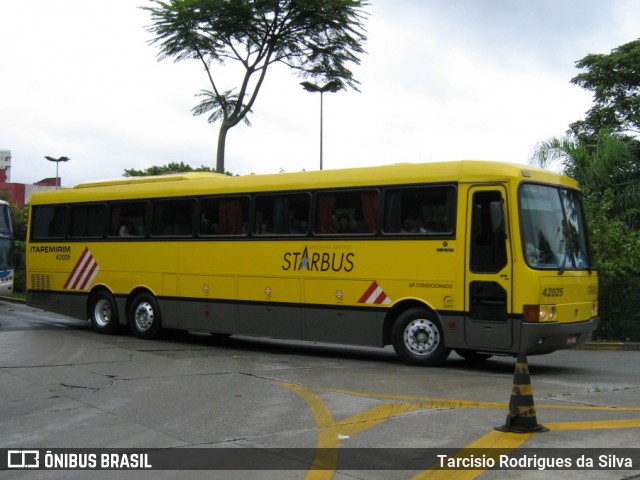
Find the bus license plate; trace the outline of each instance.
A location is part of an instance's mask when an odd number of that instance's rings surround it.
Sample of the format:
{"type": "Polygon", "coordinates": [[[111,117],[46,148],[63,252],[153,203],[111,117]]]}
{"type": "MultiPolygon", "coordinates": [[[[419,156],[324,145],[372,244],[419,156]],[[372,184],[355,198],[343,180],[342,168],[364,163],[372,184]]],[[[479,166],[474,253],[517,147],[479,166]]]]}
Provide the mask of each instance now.
{"type": "Polygon", "coordinates": [[[576,345],[578,341],[578,335],[569,335],[567,338],[567,345],[576,345]]]}

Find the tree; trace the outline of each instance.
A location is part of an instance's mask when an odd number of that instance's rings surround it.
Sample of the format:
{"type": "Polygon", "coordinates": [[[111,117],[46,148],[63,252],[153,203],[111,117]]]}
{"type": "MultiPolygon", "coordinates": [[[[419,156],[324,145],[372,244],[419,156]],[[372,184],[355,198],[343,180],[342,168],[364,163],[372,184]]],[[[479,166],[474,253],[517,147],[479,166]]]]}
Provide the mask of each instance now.
{"type": "Polygon", "coordinates": [[[194,171],[201,172],[212,172],[211,168],[204,166],[195,169],[183,162],[178,163],[172,162],[162,166],[152,166],[143,170],[129,169],[125,169],[123,176],[129,177],[160,175],[174,173],[190,172],[194,171]]]}
{"type": "Polygon", "coordinates": [[[594,92],[594,104],[587,114],[585,119],[571,124],[570,129],[577,136],[593,136],[603,129],[613,132],[627,132],[640,133],[640,38],[613,49],[610,54],[590,54],[575,63],[577,68],[586,69],[586,72],[581,73],[572,79],[571,83],[578,85],[587,90],[594,92]]]}
{"type": "Polygon", "coordinates": [[[14,237],[17,240],[25,242],[26,240],[28,220],[29,204],[25,205],[25,207],[21,209],[14,203],[10,203],[10,211],[12,222],[14,237]]]}
{"type": "Polygon", "coordinates": [[[29,205],[25,205],[21,210],[16,204],[10,203],[11,217],[15,242],[15,252],[17,262],[15,266],[14,277],[14,292],[24,293],[26,286],[26,242],[28,219],[29,209],[29,205]]]}
{"type": "Polygon", "coordinates": [[[594,137],[587,140],[578,138],[573,136],[555,137],[539,143],[535,147],[531,163],[543,168],[558,167],[561,172],[577,180],[580,184],[583,192],[595,192],[608,188],[616,188],[620,192],[620,188],[636,180],[640,180],[640,166],[638,162],[638,155],[640,151],[640,143],[634,139],[623,135],[618,135],[602,130],[594,137]]]}
{"type": "Polygon", "coordinates": [[[245,121],[255,102],[269,67],[278,62],[296,70],[301,77],[340,82],[340,87],[350,87],[356,90],[359,83],[348,68],[349,64],[359,64],[359,54],[364,53],[363,44],[366,40],[363,25],[365,0],[169,0],[165,2],[154,0],[155,7],[142,7],[150,13],[153,23],[148,30],[156,36],[150,43],[158,46],[160,59],[172,58],[176,61],[196,58],[203,65],[210,88],[202,90],[199,94],[203,99],[192,111],[195,116],[210,113],[208,122],[220,121],[217,151],[216,171],[224,172],[226,136],[229,130],[240,122],[245,121]],[[237,61],[242,67],[243,73],[236,88],[222,89],[219,71],[214,66],[224,66],[227,61],[237,61]]]}

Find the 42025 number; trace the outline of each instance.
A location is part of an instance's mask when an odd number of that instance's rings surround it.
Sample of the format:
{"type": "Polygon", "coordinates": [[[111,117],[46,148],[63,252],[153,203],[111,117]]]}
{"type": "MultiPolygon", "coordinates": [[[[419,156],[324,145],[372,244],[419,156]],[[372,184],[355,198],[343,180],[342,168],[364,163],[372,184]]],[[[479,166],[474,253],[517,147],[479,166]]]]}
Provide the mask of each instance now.
{"type": "Polygon", "coordinates": [[[563,288],[545,288],[542,293],[542,296],[547,297],[559,297],[563,296],[564,292],[563,293],[563,288]]]}

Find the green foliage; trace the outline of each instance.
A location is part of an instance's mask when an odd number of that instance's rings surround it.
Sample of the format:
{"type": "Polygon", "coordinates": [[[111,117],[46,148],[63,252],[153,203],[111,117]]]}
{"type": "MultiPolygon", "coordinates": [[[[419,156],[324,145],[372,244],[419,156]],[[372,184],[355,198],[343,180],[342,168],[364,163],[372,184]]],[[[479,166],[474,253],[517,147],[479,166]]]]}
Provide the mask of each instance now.
{"type": "Polygon", "coordinates": [[[640,276],[626,275],[622,276],[600,277],[599,294],[599,307],[601,322],[594,337],[599,340],[640,342],[640,295],[640,276]]]}
{"type": "MultiPolygon", "coordinates": [[[[178,163],[173,162],[160,166],[152,166],[143,170],[131,169],[125,169],[123,175],[125,177],[134,177],[147,176],[164,175],[180,173],[197,172],[214,172],[212,168],[203,165],[195,169],[189,165],[182,162],[178,163]]],[[[229,176],[233,176],[234,174],[228,171],[224,173],[229,176]]]]}
{"type": "Polygon", "coordinates": [[[615,210],[616,192],[612,189],[606,189],[601,192],[595,192],[590,195],[585,196],[585,209],[588,221],[595,258],[603,276],[613,278],[619,278],[629,275],[638,274],[640,270],[640,236],[638,231],[631,228],[625,217],[625,212],[618,214],[612,214],[615,210]]]}
{"type": "Polygon", "coordinates": [[[587,70],[573,78],[571,82],[594,93],[594,106],[588,111],[585,119],[574,123],[570,127],[574,134],[580,136],[592,136],[604,128],[613,132],[623,132],[627,131],[640,132],[640,64],[640,38],[613,49],[610,54],[590,54],[575,63],[578,68],[587,70]]]}
{"type": "Polygon", "coordinates": [[[125,177],[129,177],[148,176],[169,174],[173,173],[198,172],[211,172],[212,170],[210,167],[202,166],[196,169],[192,168],[191,166],[182,162],[178,163],[172,162],[162,166],[152,166],[143,170],[129,169],[125,169],[124,174],[125,177]]]}
{"type": "Polygon", "coordinates": [[[28,205],[21,210],[14,204],[10,204],[11,214],[15,243],[15,253],[17,262],[15,266],[14,277],[14,292],[24,293],[26,289],[26,266],[25,262],[26,256],[26,241],[29,209],[28,205]]]}
{"type": "Polygon", "coordinates": [[[26,242],[22,240],[16,240],[15,247],[16,255],[19,261],[15,266],[14,275],[14,292],[22,293],[26,291],[26,266],[25,262],[26,256],[26,242]]]}
{"type": "MultiPolygon", "coordinates": [[[[238,105],[238,97],[230,91],[226,91],[223,95],[219,96],[215,92],[208,90],[201,90],[196,96],[205,98],[196,106],[192,110],[193,115],[202,115],[211,112],[208,118],[208,123],[213,123],[224,120],[225,114],[229,115],[238,105]]],[[[252,126],[247,115],[243,117],[243,122],[248,126],[252,126]]],[[[247,113],[252,113],[250,108],[247,113]]]]}
{"type": "Polygon", "coordinates": [[[224,149],[228,130],[246,118],[254,104],[269,67],[276,63],[281,63],[295,70],[302,77],[334,82],[357,90],[358,83],[349,68],[350,64],[360,64],[359,55],[364,53],[363,44],[366,39],[363,26],[365,15],[362,9],[369,3],[365,0],[233,0],[152,0],[155,6],[142,8],[149,12],[153,23],[148,29],[156,37],[150,42],[158,47],[160,59],[188,60],[195,59],[203,65],[210,87],[199,94],[205,98],[191,111],[196,115],[209,114],[209,122],[220,121],[216,168],[217,172],[224,172],[224,149]],[[227,61],[234,61],[240,64],[244,72],[234,88],[222,88],[220,71],[214,66],[224,66],[227,61]]]}
{"type": "Polygon", "coordinates": [[[10,211],[12,222],[13,229],[14,233],[14,238],[17,240],[24,241],[26,240],[28,219],[28,212],[29,210],[28,205],[21,209],[15,204],[11,203],[10,206],[10,211]]]}

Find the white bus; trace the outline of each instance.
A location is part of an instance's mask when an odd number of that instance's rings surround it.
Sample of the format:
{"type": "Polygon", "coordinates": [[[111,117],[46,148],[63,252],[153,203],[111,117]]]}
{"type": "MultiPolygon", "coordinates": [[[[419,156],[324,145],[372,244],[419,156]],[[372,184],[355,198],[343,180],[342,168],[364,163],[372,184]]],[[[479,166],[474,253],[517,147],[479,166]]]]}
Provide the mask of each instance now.
{"type": "Polygon", "coordinates": [[[14,274],[14,238],[9,205],[6,201],[0,200],[0,295],[5,295],[13,292],[14,274]]]}

